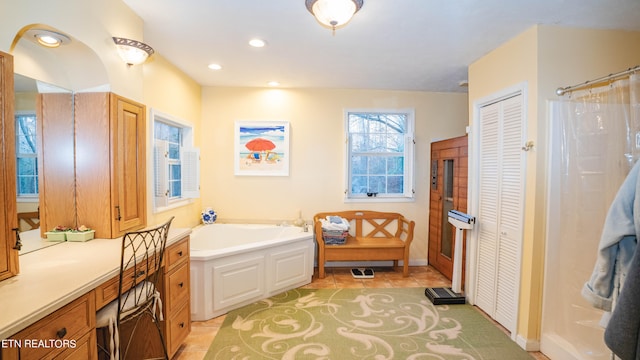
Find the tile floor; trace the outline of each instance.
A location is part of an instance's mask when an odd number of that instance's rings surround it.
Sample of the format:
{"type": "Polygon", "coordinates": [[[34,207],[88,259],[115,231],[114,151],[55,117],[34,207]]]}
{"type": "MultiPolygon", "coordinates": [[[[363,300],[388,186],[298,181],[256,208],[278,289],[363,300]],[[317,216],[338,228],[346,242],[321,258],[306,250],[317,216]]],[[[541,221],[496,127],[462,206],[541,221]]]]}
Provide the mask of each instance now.
{"type": "MultiPolygon", "coordinates": [[[[349,268],[327,268],[327,276],[323,279],[319,279],[316,271],[313,277],[312,283],[304,288],[383,288],[406,287],[436,287],[451,286],[451,282],[432,267],[410,267],[409,277],[403,278],[401,272],[395,272],[389,268],[375,269],[375,277],[371,279],[354,279],[351,275],[349,268]]],[[[172,360],[202,360],[226,316],[223,315],[207,321],[192,323],[192,329],[184,344],[172,360]]],[[[547,360],[549,359],[540,353],[531,353],[536,360],[547,360]]]]}

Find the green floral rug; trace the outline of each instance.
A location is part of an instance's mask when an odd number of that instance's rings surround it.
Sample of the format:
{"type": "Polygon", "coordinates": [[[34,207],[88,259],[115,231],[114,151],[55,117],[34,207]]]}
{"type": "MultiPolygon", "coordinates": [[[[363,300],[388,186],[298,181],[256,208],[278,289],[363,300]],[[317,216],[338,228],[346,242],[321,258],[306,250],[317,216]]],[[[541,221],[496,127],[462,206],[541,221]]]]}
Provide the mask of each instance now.
{"type": "Polygon", "coordinates": [[[470,305],[443,305],[435,306],[424,296],[424,288],[390,289],[295,289],[228,313],[206,356],[206,360],[255,359],[372,359],[379,360],[415,359],[506,360],[533,359],[530,355],[519,347],[506,335],[470,305]]]}

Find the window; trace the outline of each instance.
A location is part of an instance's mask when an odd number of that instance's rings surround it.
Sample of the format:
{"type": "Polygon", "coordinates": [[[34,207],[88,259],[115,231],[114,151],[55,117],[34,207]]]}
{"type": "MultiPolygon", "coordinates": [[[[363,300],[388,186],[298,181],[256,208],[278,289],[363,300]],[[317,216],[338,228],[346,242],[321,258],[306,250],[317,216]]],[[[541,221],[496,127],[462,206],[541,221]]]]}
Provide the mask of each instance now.
{"type": "Polygon", "coordinates": [[[187,124],[168,115],[152,111],[154,146],[154,206],[157,211],[182,205],[190,199],[199,197],[199,150],[192,147],[193,141],[192,127],[187,124]]]}
{"type": "Polygon", "coordinates": [[[389,200],[413,200],[413,154],[414,150],[413,131],[413,125],[414,121],[413,110],[400,110],[396,111],[346,111],[346,127],[348,135],[347,148],[347,188],[345,192],[347,200],[379,199],[380,201],[389,200]]]}
{"type": "Polygon", "coordinates": [[[23,198],[37,198],[39,192],[38,185],[37,147],[36,136],[36,115],[32,113],[19,113],[15,115],[16,127],[16,144],[17,184],[17,196],[23,198]]]}

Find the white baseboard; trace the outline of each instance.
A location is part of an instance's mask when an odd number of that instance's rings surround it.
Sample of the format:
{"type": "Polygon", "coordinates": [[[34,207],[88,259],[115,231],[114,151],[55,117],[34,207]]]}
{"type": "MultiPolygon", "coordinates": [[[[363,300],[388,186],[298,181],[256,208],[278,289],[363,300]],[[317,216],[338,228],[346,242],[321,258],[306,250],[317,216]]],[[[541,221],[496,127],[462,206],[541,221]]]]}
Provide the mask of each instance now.
{"type": "Polygon", "coordinates": [[[521,336],[522,335],[517,335],[516,339],[516,343],[522,348],[526,351],[540,351],[540,342],[536,339],[526,339],[521,336]]]}
{"type": "MultiPolygon", "coordinates": [[[[332,267],[389,267],[393,265],[393,261],[346,261],[342,262],[336,261],[332,261],[327,263],[326,261],[325,268],[332,267]]],[[[428,266],[428,259],[411,259],[409,262],[409,266],[428,266]]],[[[403,261],[399,261],[399,266],[403,265],[403,261]]],[[[317,263],[314,264],[317,266],[317,263]]]]}

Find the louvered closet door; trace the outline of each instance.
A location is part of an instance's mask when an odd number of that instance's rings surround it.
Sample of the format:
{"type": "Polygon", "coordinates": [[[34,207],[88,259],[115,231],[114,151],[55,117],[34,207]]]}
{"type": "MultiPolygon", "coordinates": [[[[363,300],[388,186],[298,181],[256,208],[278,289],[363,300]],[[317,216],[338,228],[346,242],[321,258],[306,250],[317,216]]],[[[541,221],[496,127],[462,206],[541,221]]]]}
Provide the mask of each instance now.
{"type": "Polygon", "coordinates": [[[479,212],[477,217],[479,222],[476,296],[475,303],[497,321],[513,332],[516,326],[521,254],[524,187],[523,125],[522,94],[480,108],[479,162],[479,212]]]}

